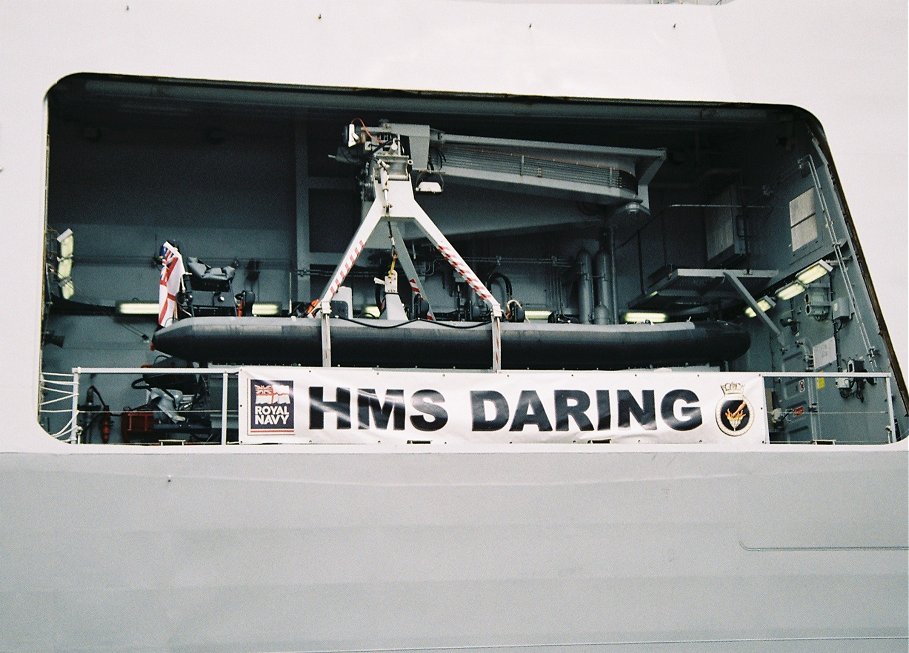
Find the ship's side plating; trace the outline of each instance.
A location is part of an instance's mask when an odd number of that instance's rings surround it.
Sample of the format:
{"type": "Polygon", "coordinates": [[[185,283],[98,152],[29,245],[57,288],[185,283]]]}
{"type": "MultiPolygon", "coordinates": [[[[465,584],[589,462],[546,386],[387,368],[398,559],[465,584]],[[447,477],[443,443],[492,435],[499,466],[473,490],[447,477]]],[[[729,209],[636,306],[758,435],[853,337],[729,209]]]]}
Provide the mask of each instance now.
{"type": "Polygon", "coordinates": [[[837,451],[798,444],[796,450],[726,453],[694,447],[575,451],[539,445],[508,450],[431,451],[327,448],[301,455],[280,447],[243,455],[231,451],[170,454],[166,448],[121,455],[54,456],[27,454],[3,457],[4,645],[7,649],[124,650],[396,650],[457,649],[624,650],[637,642],[642,650],[753,650],[770,645],[778,650],[899,650],[905,646],[905,499],[893,485],[905,478],[905,459],[893,451],[837,451]]]}
{"type": "MultiPolygon", "coordinates": [[[[0,6],[4,43],[18,57],[2,57],[0,190],[14,296],[3,316],[4,396],[8,403],[0,446],[0,648],[7,650],[282,650],[569,649],[755,650],[769,642],[779,650],[905,650],[907,635],[907,441],[862,446],[797,444],[735,452],[695,445],[408,445],[243,446],[186,448],[84,447],[56,443],[35,421],[41,352],[41,266],[46,212],[63,220],[59,207],[46,206],[46,95],[64,78],[128,85],[117,110],[205,79],[220,99],[235,85],[240,99],[251,84],[261,100],[272,88],[319,88],[331,112],[355,106],[350,89],[398,87],[408,93],[374,94],[381,109],[406,111],[413,102],[459,103],[459,94],[480,94],[489,108],[493,95],[645,100],[651,103],[750,103],[799,106],[814,114],[827,137],[812,154],[819,164],[829,151],[876,289],[880,313],[867,316],[872,339],[889,323],[890,369],[906,368],[905,293],[888,280],[905,278],[905,61],[891,52],[905,46],[905,6],[897,2],[833,13],[828,4],[754,3],[738,0],[719,7],[445,2],[396,6],[378,14],[372,5],[240,7],[133,2],[45,8],[0,6]],[[792,75],[793,52],[804,53],[805,77],[792,75]],[[899,252],[880,247],[898,239],[899,252]]],[[[499,105],[519,122],[539,120],[552,104],[521,109],[520,102],[499,105]]],[[[78,138],[91,142],[94,125],[84,125],[78,138]]]]}

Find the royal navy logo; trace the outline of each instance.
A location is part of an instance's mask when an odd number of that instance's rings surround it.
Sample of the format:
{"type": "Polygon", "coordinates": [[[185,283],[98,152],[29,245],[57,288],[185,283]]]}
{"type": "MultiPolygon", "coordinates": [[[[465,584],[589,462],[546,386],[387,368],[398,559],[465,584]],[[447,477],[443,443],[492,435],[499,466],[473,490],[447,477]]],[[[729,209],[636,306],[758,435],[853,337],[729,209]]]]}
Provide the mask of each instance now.
{"type": "Polygon", "coordinates": [[[292,380],[278,381],[251,379],[250,384],[250,393],[251,403],[249,432],[254,433],[294,433],[294,397],[292,380]]]}
{"type": "Polygon", "coordinates": [[[720,429],[726,434],[733,437],[740,436],[747,432],[753,424],[753,411],[751,405],[744,395],[744,386],[739,383],[731,382],[721,385],[724,397],[717,403],[716,414],[716,422],[720,429]]]}

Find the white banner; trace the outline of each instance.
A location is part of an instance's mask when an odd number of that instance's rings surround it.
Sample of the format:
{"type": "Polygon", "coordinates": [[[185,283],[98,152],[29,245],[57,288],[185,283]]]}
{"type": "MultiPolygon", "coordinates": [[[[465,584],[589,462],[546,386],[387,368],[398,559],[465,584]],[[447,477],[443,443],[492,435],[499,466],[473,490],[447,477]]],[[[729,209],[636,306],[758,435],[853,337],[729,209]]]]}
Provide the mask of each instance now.
{"type": "Polygon", "coordinates": [[[763,378],[751,373],[691,372],[512,371],[499,373],[341,368],[257,367],[241,369],[239,377],[239,411],[240,441],[247,443],[407,443],[479,442],[484,443],[572,442],[725,443],[735,447],[768,439],[763,378]]]}

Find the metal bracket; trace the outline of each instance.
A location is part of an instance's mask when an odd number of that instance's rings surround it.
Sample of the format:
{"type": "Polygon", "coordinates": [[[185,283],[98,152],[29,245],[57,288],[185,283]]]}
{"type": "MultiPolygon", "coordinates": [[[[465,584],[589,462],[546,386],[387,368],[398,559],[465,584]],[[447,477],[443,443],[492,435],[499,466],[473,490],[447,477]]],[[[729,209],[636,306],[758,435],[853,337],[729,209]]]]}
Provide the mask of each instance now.
{"type": "Polygon", "coordinates": [[[331,350],[330,327],[330,316],[328,312],[323,312],[321,318],[321,337],[322,363],[323,367],[331,367],[331,350]]]}
{"type": "Polygon", "coordinates": [[[762,320],[765,324],[775,335],[779,342],[783,342],[781,331],[773,322],[741,282],[735,274],[728,270],[724,270],[723,273],[725,278],[742,298],[762,320]]]}

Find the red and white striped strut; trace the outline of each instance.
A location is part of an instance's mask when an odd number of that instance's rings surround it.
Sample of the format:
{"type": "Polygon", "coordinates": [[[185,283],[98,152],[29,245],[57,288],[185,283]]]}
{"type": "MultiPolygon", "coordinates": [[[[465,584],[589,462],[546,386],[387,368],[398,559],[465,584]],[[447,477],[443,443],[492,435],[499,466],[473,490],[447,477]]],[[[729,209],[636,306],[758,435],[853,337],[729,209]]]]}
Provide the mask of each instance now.
{"type": "Polygon", "coordinates": [[[351,245],[353,245],[353,250],[350,254],[346,254],[338,271],[330,282],[330,289],[332,296],[337,293],[347,275],[354,265],[365,244],[361,239],[351,245]]]}
{"type": "Polygon", "coordinates": [[[464,278],[466,283],[472,288],[482,300],[489,302],[490,300],[495,301],[489,291],[472,270],[460,256],[456,251],[444,245],[438,244],[437,248],[442,255],[449,263],[453,268],[459,274],[464,278]]]}

